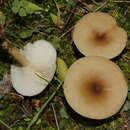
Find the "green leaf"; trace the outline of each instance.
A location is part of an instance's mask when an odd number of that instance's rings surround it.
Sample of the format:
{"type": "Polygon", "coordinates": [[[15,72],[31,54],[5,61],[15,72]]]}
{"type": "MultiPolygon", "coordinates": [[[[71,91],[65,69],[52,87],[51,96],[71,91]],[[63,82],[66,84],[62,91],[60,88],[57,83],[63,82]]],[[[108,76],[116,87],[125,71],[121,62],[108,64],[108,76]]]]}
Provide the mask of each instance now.
{"type": "Polygon", "coordinates": [[[53,23],[56,24],[57,22],[57,16],[55,14],[51,13],[50,12],[50,16],[53,23]]]}
{"type": "Polygon", "coordinates": [[[69,117],[64,108],[61,108],[60,110],[60,114],[62,118],[64,118],[68,119],[69,117]]]}
{"type": "Polygon", "coordinates": [[[25,130],[21,127],[22,126],[18,127],[18,129],[16,130],[25,130]]]}
{"type": "Polygon", "coordinates": [[[1,26],[5,25],[6,21],[6,17],[0,10],[0,26],[1,26]]]}
{"type": "Polygon", "coordinates": [[[34,28],[33,30],[25,30],[23,31],[19,34],[21,38],[25,39],[31,36],[33,36],[31,35],[35,32],[34,28]]]}
{"type": "Polygon", "coordinates": [[[41,119],[38,119],[37,123],[36,121],[36,125],[42,124],[41,123],[41,119]]]}
{"type": "Polygon", "coordinates": [[[27,10],[25,11],[29,14],[31,14],[35,12],[36,11],[40,11],[41,10],[42,12],[43,8],[40,7],[35,4],[25,0],[24,0],[22,1],[21,2],[21,6],[27,10]]]}
{"type": "Polygon", "coordinates": [[[72,0],[68,0],[67,5],[69,7],[73,5],[74,3],[74,1],[72,0]]]}
{"type": "Polygon", "coordinates": [[[19,12],[20,8],[21,4],[20,6],[20,1],[18,0],[14,0],[14,2],[12,4],[12,10],[14,14],[15,12],[15,14],[19,12]]]}
{"type": "Polygon", "coordinates": [[[20,1],[18,0],[14,0],[12,4],[13,7],[15,7],[19,5],[20,1]]]}
{"type": "Polygon", "coordinates": [[[45,130],[58,130],[56,128],[52,128],[51,126],[47,127],[46,126],[45,130]]]}
{"type": "Polygon", "coordinates": [[[20,0],[14,0],[14,2],[12,4],[12,9],[13,13],[17,14],[15,13],[17,13],[21,16],[23,16],[21,17],[28,15],[26,14],[31,14],[35,12],[35,11],[39,11],[44,9],[31,2],[24,0],[18,1],[20,0]]]}
{"type": "Polygon", "coordinates": [[[23,8],[22,7],[19,11],[19,16],[23,17],[27,15],[25,9],[23,8]]]}
{"type": "Polygon", "coordinates": [[[27,14],[33,14],[35,11],[30,8],[25,8],[27,14]]]}
{"type": "Polygon", "coordinates": [[[114,121],[113,120],[110,124],[111,127],[114,128],[116,127],[116,122],[114,121]]]}
{"type": "Polygon", "coordinates": [[[0,11],[0,20],[3,16],[3,12],[0,11]]]}
{"type": "Polygon", "coordinates": [[[29,118],[25,118],[24,121],[28,122],[28,121],[32,120],[29,118]]]}
{"type": "MultiPolygon", "coordinates": [[[[57,24],[57,16],[55,14],[51,13],[50,14],[51,19],[54,24],[57,24]]],[[[61,20],[60,23],[63,24],[64,24],[64,21],[61,20]]]]}
{"type": "Polygon", "coordinates": [[[61,48],[60,47],[60,43],[61,39],[55,36],[51,37],[50,36],[50,40],[52,41],[53,46],[57,49],[61,48]]]}
{"type": "Polygon", "coordinates": [[[63,81],[65,77],[68,70],[67,66],[63,59],[59,58],[57,58],[57,75],[60,80],[63,81]]]}

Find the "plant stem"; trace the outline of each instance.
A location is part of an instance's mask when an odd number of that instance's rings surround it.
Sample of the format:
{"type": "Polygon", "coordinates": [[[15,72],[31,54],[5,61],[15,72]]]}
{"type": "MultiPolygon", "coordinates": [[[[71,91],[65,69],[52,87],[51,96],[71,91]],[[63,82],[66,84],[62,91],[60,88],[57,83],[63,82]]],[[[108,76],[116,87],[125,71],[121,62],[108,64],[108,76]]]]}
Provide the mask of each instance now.
{"type": "MultiPolygon", "coordinates": [[[[40,115],[47,106],[51,100],[52,100],[55,95],[57,91],[54,91],[48,99],[42,106],[38,112],[33,118],[29,125],[28,126],[26,130],[30,130],[32,126],[33,124],[34,126],[34,124],[37,120],[40,115]]],[[[57,90],[59,90],[63,83],[64,82],[60,82],[60,83],[57,88],[57,90]]]]}
{"type": "Polygon", "coordinates": [[[10,130],[14,130],[4,122],[1,120],[0,121],[1,125],[2,124],[10,130]]]}

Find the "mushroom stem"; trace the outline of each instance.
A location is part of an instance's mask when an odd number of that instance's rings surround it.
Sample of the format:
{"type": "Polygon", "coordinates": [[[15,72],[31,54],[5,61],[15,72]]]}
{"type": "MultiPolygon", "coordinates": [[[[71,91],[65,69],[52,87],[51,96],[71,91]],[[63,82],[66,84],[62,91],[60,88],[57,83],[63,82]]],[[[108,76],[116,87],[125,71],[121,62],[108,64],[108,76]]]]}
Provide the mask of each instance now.
{"type": "Polygon", "coordinates": [[[14,57],[12,58],[15,58],[16,62],[17,60],[19,64],[20,62],[20,65],[24,66],[28,66],[30,64],[28,60],[27,60],[25,56],[21,55],[17,49],[13,47],[10,46],[7,42],[3,42],[1,46],[5,49],[8,50],[9,54],[10,54],[14,57]]]}
{"type": "Polygon", "coordinates": [[[3,42],[1,45],[4,49],[8,50],[9,54],[11,54],[11,57],[12,55],[14,59],[24,67],[29,66],[32,70],[39,78],[44,80],[48,83],[50,82],[42,76],[41,72],[39,72],[39,70],[35,67],[29,63],[29,62],[26,58],[26,57],[19,53],[18,49],[15,48],[10,46],[7,42],[3,42]]]}

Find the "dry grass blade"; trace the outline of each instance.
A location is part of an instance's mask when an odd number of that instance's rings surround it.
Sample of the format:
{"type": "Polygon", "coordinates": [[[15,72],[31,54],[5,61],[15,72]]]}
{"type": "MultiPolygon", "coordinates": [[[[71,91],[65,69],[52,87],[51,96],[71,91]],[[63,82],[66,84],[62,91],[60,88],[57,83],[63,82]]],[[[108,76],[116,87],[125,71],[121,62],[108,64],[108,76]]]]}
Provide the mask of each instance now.
{"type": "Polygon", "coordinates": [[[48,99],[42,106],[38,112],[33,118],[29,125],[28,126],[26,130],[31,130],[31,128],[35,123],[39,117],[40,115],[47,106],[49,103],[54,97],[57,92],[61,87],[63,83],[64,82],[60,82],[60,83],[57,88],[57,91],[54,91],[50,96],[48,99]]]}
{"type": "Polygon", "coordinates": [[[130,60],[130,57],[129,56],[125,56],[124,54],[123,58],[127,60],[130,60]]]}
{"type": "Polygon", "coordinates": [[[0,119],[0,123],[10,130],[13,130],[11,127],[1,120],[0,119]]]}
{"type": "Polygon", "coordinates": [[[115,3],[130,3],[130,1],[112,1],[115,3]]]}
{"type": "Polygon", "coordinates": [[[60,130],[59,124],[57,118],[56,112],[53,104],[51,104],[54,115],[57,128],[57,130],[60,130]]]}
{"type": "Polygon", "coordinates": [[[57,21],[56,26],[60,27],[61,23],[61,14],[59,6],[55,0],[54,0],[57,10],[57,21]]]}
{"type": "Polygon", "coordinates": [[[84,2],[80,0],[77,1],[80,2],[84,7],[85,5],[85,9],[86,9],[90,12],[92,12],[91,8],[88,6],[89,5],[84,2]]]}
{"type": "Polygon", "coordinates": [[[15,93],[10,92],[6,92],[0,91],[0,95],[10,95],[20,97],[23,101],[24,97],[23,96],[15,93]]]}
{"type": "Polygon", "coordinates": [[[36,71],[34,71],[35,75],[41,79],[42,80],[47,81],[45,82],[50,83],[47,79],[42,76],[42,74],[36,71]]]}
{"type": "Polygon", "coordinates": [[[102,9],[106,6],[109,1],[109,0],[106,1],[101,4],[102,5],[98,7],[92,12],[96,12],[102,9]]]}
{"type": "Polygon", "coordinates": [[[73,25],[71,28],[70,28],[59,37],[60,38],[62,38],[70,32],[74,27],[73,25]]]}

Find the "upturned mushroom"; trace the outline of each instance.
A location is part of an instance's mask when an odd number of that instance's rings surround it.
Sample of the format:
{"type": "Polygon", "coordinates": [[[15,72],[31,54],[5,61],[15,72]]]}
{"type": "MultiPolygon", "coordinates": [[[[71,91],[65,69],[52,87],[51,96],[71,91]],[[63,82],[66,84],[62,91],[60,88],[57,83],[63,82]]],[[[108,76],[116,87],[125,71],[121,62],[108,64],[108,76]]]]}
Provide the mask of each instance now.
{"type": "Polygon", "coordinates": [[[98,12],[94,12],[96,13],[90,13],[82,17],[77,23],[74,28],[72,35],[73,40],[76,46],[83,55],[88,56],[102,56],[110,59],[115,57],[119,55],[122,52],[126,45],[127,39],[127,35],[126,31],[117,25],[116,21],[113,17],[106,13],[98,12]]]}
{"type": "Polygon", "coordinates": [[[69,69],[64,82],[64,94],[67,101],[70,106],[79,114],[85,117],[93,119],[104,119],[110,117],[118,112],[124,103],[127,96],[128,90],[127,83],[125,78],[122,72],[118,66],[116,64],[109,60],[105,58],[101,57],[86,57],[78,60],[73,64],[72,65],[69,69]]]}
{"type": "MultiPolygon", "coordinates": [[[[19,93],[25,96],[33,96],[38,94],[42,92],[46,87],[52,79],[54,75],[56,68],[56,51],[50,43],[44,40],[37,40],[39,41],[35,41],[33,44],[29,43],[24,47],[24,49],[19,51],[13,48],[11,48],[10,47],[9,52],[22,66],[23,67],[19,66],[13,65],[11,67],[11,77],[13,86],[16,90],[19,93]],[[45,80],[40,80],[42,79],[39,77],[41,77],[45,80]]],[[[5,49],[7,45],[3,45],[3,46],[5,49]]]]}

